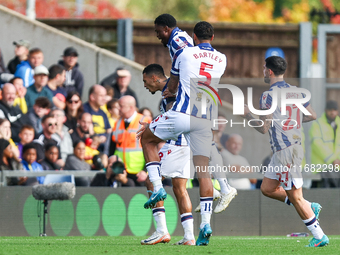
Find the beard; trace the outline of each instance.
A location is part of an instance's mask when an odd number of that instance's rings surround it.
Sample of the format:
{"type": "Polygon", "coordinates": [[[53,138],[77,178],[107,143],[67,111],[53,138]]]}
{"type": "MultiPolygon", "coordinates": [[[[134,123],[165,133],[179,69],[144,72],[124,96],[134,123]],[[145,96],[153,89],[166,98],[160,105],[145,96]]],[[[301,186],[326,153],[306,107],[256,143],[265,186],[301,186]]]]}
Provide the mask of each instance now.
{"type": "Polygon", "coordinates": [[[268,84],[270,83],[270,78],[268,77],[264,77],[264,82],[268,84]]]}

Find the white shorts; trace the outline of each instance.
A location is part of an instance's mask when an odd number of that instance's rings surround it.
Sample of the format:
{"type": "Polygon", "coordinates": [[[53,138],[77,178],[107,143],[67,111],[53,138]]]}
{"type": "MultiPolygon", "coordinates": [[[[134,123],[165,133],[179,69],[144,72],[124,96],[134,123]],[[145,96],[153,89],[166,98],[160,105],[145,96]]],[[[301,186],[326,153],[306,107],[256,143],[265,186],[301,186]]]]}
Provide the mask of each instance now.
{"type": "Polygon", "coordinates": [[[301,145],[294,144],[280,151],[275,152],[272,157],[270,162],[267,168],[264,176],[270,179],[275,179],[280,182],[282,187],[286,190],[291,190],[294,185],[296,189],[301,188],[303,184],[303,180],[301,170],[301,165],[304,155],[303,149],[301,145]]]}
{"type": "Polygon", "coordinates": [[[179,135],[184,134],[188,144],[194,156],[199,155],[203,156],[210,157],[210,152],[212,137],[211,125],[211,121],[206,119],[199,118],[192,116],[179,112],[170,110],[165,113],[159,116],[150,123],[149,127],[153,134],[159,138],[165,141],[170,139],[176,141],[177,141],[179,135]]]}
{"type": "Polygon", "coordinates": [[[190,158],[190,150],[189,146],[178,146],[169,144],[165,144],[159,152],[159,156],[161,160],[161,175],[165,177],[172,178],[179,178],[192,179],[194,175],[194,168],[192,158],[190,158]],[[191,173],[192,170],[192,175],[191,173]]]}

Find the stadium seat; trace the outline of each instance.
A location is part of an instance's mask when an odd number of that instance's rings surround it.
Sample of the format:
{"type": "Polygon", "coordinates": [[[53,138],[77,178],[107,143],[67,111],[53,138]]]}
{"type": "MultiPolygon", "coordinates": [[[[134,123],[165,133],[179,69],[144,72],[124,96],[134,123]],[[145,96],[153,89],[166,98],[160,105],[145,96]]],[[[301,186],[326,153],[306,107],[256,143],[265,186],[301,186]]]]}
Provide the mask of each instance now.
{"type": "Polygon", "coordinates": [[[74,175],[69,175],[51,174],[47,174],[46,176],[43,184],[58,183],[66,182],[70,182],[74,184],[75,184],[75,180],[74,175]]]}

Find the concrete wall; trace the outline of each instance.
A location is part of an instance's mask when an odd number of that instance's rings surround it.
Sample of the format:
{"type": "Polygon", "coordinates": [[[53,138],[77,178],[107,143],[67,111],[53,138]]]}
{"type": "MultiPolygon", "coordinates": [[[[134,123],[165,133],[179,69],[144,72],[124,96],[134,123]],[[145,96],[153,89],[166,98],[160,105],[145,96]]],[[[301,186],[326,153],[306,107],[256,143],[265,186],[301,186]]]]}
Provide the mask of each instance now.
{"type": "MultiPolygon", "coordinates": [[[[87,188],[77,187],[75,198],[70,201],[49,201],[46,230],[47,236],[78,236],[133,235],[140,236],[151,235],[155,230],[151,210],[144,210],[143,205],[146,200],[146,188],[87,188]]],[[[225,211],[219,214],[213,214],[211,224],[215,236],[254,236],[277,235],[284,236],[293,232],[309,232],[295,211],[294,206],[288,206],[283,203],[264,197],[258,189],[250,191],[241,191],[225,211]]],[[[31,187],[0,187],[0,236],[39,236],[39,222],[37,206],[38,201],[31,196],[31,187]]],[[[340,207],[340,189],[314,189],[304,191],[304,195],[307,200],[320,203],[323,207],[320,217],[320,223],[326,235],[340,235],[340,221],[339,217],[340,207]]],[[[169,197],[165,202],[165,206],[168,229],[171,235],[182,236],[183,232],[178,211],[176,200],[171,188],[166,188],[169,197]]],[[[199,192],[198,187],[188,190],[194,208],[199,204],[199,192]]],[[[194,231],[197,237],[200,221],[200,214],[194,212],[194,231]]]]}
{"type": "Polygon", "coordinates": [[[25,16],[1,6],[0,7],[0,24],[2,24],[2,28],[0,31],[0,46],[6,65],[14,56],[14,46],[11,42],[22,39],[28,39],[31,43],[31,47],[38,47],[43,50],[45,58],[44,65],[48,67],[53,64],[57,63],[61,58],[63,51],[66,47],[73,46],[79,51],[79,57],[78,61],[80,65],[80,71],[84,74],[85,84],[83,96],[82,100],[87,101],[88,95],[88,90],[90,86],[101,81],[105,77],[113,72],[118,66],[125,66],[132,74],[131,88],[136,92],[141,106],[149,106],[154,112],[158,112],[158,104],[159,100],[155,100],[143,87],[142,76],[141,71],[143,70],[143,66],[120,56],[116,54],[98,47],[68,34],[37,21],[30,20],[25,16]]]}

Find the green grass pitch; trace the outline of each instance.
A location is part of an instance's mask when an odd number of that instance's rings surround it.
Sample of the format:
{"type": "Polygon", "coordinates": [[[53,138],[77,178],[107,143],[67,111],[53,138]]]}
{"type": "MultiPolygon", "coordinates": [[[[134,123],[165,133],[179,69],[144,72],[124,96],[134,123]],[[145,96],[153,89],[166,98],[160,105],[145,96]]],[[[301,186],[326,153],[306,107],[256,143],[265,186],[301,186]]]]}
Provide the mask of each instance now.
{"type": "Polygon", "coordinates": [[[297,237],[267,236],[259,237],[255,236],[243,237],[213,236],[211,238],[209,246],[195,247],[197,246],[175,246],[171,244],[181,239],[181,237],[172,237],[170,244],[159,244],[151,246],[144,246],[140,245],[140,240],[145,237],[125,236],[118,237],[0,237],[0,255],[8,254],[12,255],[19,254],[35,254],[62,255],[89,254],[93,255],[98,254],[156,254],[233,254],[266,254],[328,254],[340,254],[340,236],[329,236],[330,243],[327,247],[315,248],[309,248],[303,247],[308,243],[309,237],[295,238],[297,237]]]}

